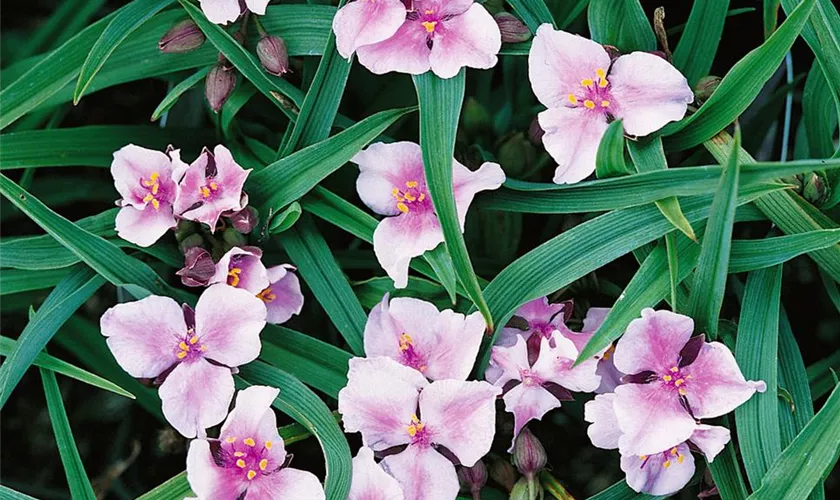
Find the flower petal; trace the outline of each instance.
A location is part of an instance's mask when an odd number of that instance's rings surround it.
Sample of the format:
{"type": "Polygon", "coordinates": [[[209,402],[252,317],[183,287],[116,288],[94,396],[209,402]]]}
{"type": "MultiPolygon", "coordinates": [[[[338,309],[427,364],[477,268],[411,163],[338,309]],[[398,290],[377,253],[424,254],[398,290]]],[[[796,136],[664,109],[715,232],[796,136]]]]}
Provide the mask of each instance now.
{"type": "Polygon", "coordinates": [[[431,70],[440,78],[451,78],[458,74],[461,68],[466,66],[471,68],[486,69],[494,67],[498,60],[497,55],[501,47],[501,35],[498,25],[493,18],[482,5],[475,3],[465,12],[442,21],[438,24],[434,37],[430,57],[431,70]]]}
{"type": "Polygon", "coordinates": [[[171,160],[165,153],[130,144],[113,153],[113,159],[110,169],[116,189],[125,203],[141,209],[148,203],[142,200],[149,192],[148,188],[142,184],[143,180],[150,181],[154,173],[157,173],[160,185],[174,194],[174,183],[170,180],[172,173],[171,160]]]}
{"type": "Polygon", "coordinates": [[[430,447],[426,446],[410,445],[406,450],[400,453],[386,457],[382,462],[383,468],[398,480],[403,491],[405,500],[438,500],[455,498],[459,490],[459,484],[454,465],[445,457],[430,447]]]}
{"type": "Polygon", "coordinates": [[[306,500],[325,500],[325,492],[318,478],[310,472],[293,468],[285,467],[277,471],[252,482],[248,488],[246,500],[274,500],[283,499],[306,500]]]}
{"type": "Polygon", "coordinates": [[[200,0],[200,5],[206,17],[212,22],[216,24],[226,24],[235,21],[239,16],[241,12],[238,0],[200,0]]]}
{"type": "Polygon", "coordinates": [[[647,135],[661,128],[669,122],[682,119],[686,112],[688,104],[694,101],[694,94],[686,79],[678,70],[662,57],[642,52],[634,52],[620,57],[614,62],[609,74],[610,92],[617,105],[617,117],[622,119],[625,132],[631,135],[642,136],[647,135]]]}
{"type": "Polygon", "coordinates": [[[100,319],[101,332],[107,338],[106,342],[119,365],[134,378],[155,378],[177,362],[178,344],[186,334],[187,328],[181,307],[173,300],[167,297],[149,296],[141,300],[117,305],[107,310],[100,319]]]}
{"type": "Polygon", "coordinates": [[[490,366],[498,368],[497,376],[493,379],[487,378],[495,385],[501,387],[513,380],[517,381],[521,380],[520,370],[531,368],[528,359],[527,344],[525,339],[520,336],[514,345],[509,347],[501,346],[494,346],[491,351],[491,355],[490,366]]]}
{"type": "Polygon", "coordinates": [[[412,258],[431,250],[444,241],[444,237],[438,220],[433,211],[415,213],[411,212],[394,217],[389,217],[379,222],[374,232],[373,239],[374,251],[378,261],[389,277],[394,280],[394,287],[399,289],[407,287],[409,265],[412,258]]]}
{"type": "Polygon", "coordinates": [[[249,11],[259,15],[264,15],[266,11],[267,6],[270,0],[245,0],[245,3],[249,11]]]}
{"type": "Polygon", "coordinates": [[[156,209],[152,204],[148,204],[144,209],[138,209],[131,206],[126,206],[120,209],[115,220],[115,228],[119,237],[127,241],[142,247],[148,247],[154,244],[171,229],[175,227],[177,222],[174,216],[172,206],[167,204],[162,204],[156,209]]]}
{"type": "Polygon", "coordinates": [[[245,170],[235,162],[229,151],[223,146],[217,145],[212,155],[206,150],[189,167],[179,185],[178,196],[175,203],[175,213],[186,219],[207,224],[213,232],[222,213],[229,211],[238,211],[244,208],[243,204],[242,189],[251,170],[245,170]],[[215,175],[208,175],[208,166],[215,166],[215,175]],[[207,191],[208,184],[215,186],[212,191],[207,191]]]}
{"type": "Polygon", "coordinates": [[[584,407],[584,420],[591,423],[587,430],[587,433],[593,445],[599,448],[606,449],[617,449],[619,446],[619,440],[621,433],[613,405],[615,394],[603,394],[597,396],[592,400],[587,402],[584,407]]]}
{"type": "Polygon", "coordinates": [[[559,314],[565,309],[566,304],[562,302],[558,303],[550,303],[547,297],[542,297],[528,302],[523,305],[515,312],[515,316],[522,318],[529,323],[539,323],[537,324],[547,323],[553,318],[563,319],[563,315],[559,314]]]}
{"type": "MultiPolygon", "coordinates": [[[[544,24],[539,27],[533,40],[528,60],[529,78],[534,92],[540,102],[549,108],[565,106],[568,102],[568,95],[582,89],[581,80],[594,78],[598,69],[608,70],[610,66],[610,57],[601,45],[591,40],[567,32],[554,30],[550,24],[544,24]]],[[[540,124],[545,128],[541,120],[540,124]]]]}
{"type": "Polygon", "coordinates": [[[384,41],[394,35],[406,19],[406,8],[401,0],[384,0],[371,2],[362,0],[348,3],[337,12],[333,20],[332,28],[335,33],[337,49],[341,56],[348,59],[359,47],[384,41]]]}
{"type": "Polygon", "coordinates": [[[695,471],[694,459],[688,447],[684,443],[676,447],[677,457],[682,456],[682,461],[672,456],[670,452],[651,454],[643,460],[639,457],[622,455],[621,462],[621,468],[626,474],[627,484],[635,491],[655,495],[669,495],[680,490],[689,482],[695,471]]]}
{"type": "Polygon", "coordinates": [[[267,322],[273,324],[281,324],[286,322],[294,315],[300,314],[304,303],[304,297],[302,293],[299,278],[292,272],[295,268],[287,263],[267,269],[270,293],[274,298],[268,301],[264,299],[267,312],[267,322]]]}
{"type": "Polygon", "coordinates": [[[486,162],[477,171],[471,171],[466,167],[453,159],[453,188],[460,225],[463,233],[468,209],[474,197],[478,192],[497,189],[505,182],[505,175],[499,164],[486,162]]]}
{"type": "Polygon", "coordinates": [[[206,289],[200,297],[196,306],[196,333],[202,346],[206,348],[204,355],[208,358],[230,367],[240,366],[254,360],[259,354],[261,347],[259,335],[265,325],[266,310],[263,302],[248,291],[231,287],[223,284],[216,284],[206,289]]]}
{"type": "Polygon", "coordinates": [[[427,368],[424,374],[431,380],[453,379],[466,380],[472,370],[486,329],[486,323],[479,312],[475,312],[467,316],[450,310],[445,310],[440,313],[436,329],[437,345],[429,352],[427,368]]]}
{"type": "Polygon", "coordinates": [[[573,365],[579,353],[570,339],[555,333],[550,341],[542,337],[539,356],[531,370],[546,381],[553,382],[572,391],[581,392],[592,392],[600,385],[600,377],[596,374],[598,361],[594,358],[588,359],[573,367],[573,365]],[[549,344],[554,343],[554,348],[549,344]]]}
{"type": "Polygon", "coordinates": [[[375,462],[373,452],[370,448],[362,447],[352,462],[352,480],[348,500],[405,500],[399,482],[375,462]]]}
{"type": "Polygon", "coordinates": [[[601,383],[595,391],[596,394],[601,394],[613,392],[617,386],[621,384],[621,379],[626,374],[618,370],[614,364],[614,358],[610,351],[611,347],[604,354],[599,362],[596,372],[601,378],[601,383]]]}
{"type": "Polygon", "coordinates": [[[721,426],[715,426],[699,424],[689,440],[700,449],[706,457],[707,461],[711,463],[716,456],[720,453],[731,439],[731,435],[729,429],[721,426]]]}
{"type": "Polygon", "coordinates": [[[197,439],[190,442],[186,463],[187,477],[191,490],[201,499],[235,500],[241,497],[248,485],[229,474],[221,467],[216,464],[212,455],[209,442],[203,439],[197,439]]]}
{"type": "Polygon", "coordinates": [[[597,307],[592,307],[587,310],[586,315],[583,321],[583,325],[581,333],[593,333],[598,330],[609,312],[610,312],[611,308],[597,307]]]}
{"type": "Polygon", "coordinates": [[[413,0],[414,6],[414,10],[423,12],[431,10],[436,13],[441,17],[448,16],[454,16],[462,14],[470,8],[474,4],[474,0],[413,0]]]}
{"type": "Polygon", "coordinates": [[[657,382],[646,384],[626,384],[616,387],[613,405],[620,428],[623,433],[619,441],[621,454],[648,455],[671,448],[688,439],[695,430],[697,425],[694,419],[681,405],[675,392],[657,382]]]}
{"type": "Polygon", "coordinates": [[[561,406],[561,402],[553,395],[539,385],[530,385],[520,384],[505,393],[503,397],[505,404],[505,410],[514,415],[514,425],[513,440],[509,451],[513,450],[513,443],[523,427],[530,421],[535,419],[540,420],[548,411],[561,406]]]}
{"type": "Polygon", "coordinates": [[[430,51],[427,45],[427,32],[420,22],[406,21],[400,27],[393,36],[384,41],[369,45],[357,47],[357,54],[359,62],[374,74],[384,74],[392,71],[401,73],[418,74],[424,73],[430,69],[430,51]]]}
{"type": "Polygon", "coordinates": [[[229,368],[211,364],[201,357],[193,362],[179,363],[159,388],[159,395],[162,401],[162,411],[168,422],[179,432],[187,438],[204,437],[206,429],[222,422],[227,414],[235,389],[232,375],[229,368]]]}
{"type": "Polygon", "coordinates": [[[483,381],[438,380],[421,391],[419,404],[421,417],[431,433],[432,442],[444,446],[458,458],[462,465],[471,466],[489,451],[495,432],[495,398],[501,393],[501,389],[483,381]]]}
{"type": "Polygon", "coordinates": [[[356,185],[358,194],[364,203],[375,212],[381,215],[391,216],[400,214],[397,205],[397,201],[392,193],[395,188],[404,189],[406,181],[415,181],[425,186],[425,178],[421,147],[416,143],[404,141],[392,143],[375,143],[355,155],[351,161],[359,165],[360,173],[356,185]]]}
{"type": "Polygon", "coordinates": [[[271,407],[280,390],[276,388],[265,386],[251,386],[237,393],[234,407],[225,421],[220,431],[220,439],[234,437],[239,439],[252,438],[262,446],[267,440],[271,442],[271,454],[276,463],[280,464],[284,462],[286,454],[283,441],[277,432],[276,417],[271,407]]]}
{"type": "Polygon", "coordinates": [[[672,367],[677,365],[680,351],[692,335],[694,323],[690,317],[667,311],[655,311],[649,308],[642,310],[642,317],[634,320],[629,324],[626,331],[617,344],[614,355],[615,365],[618,370],[628,374],[634,374],[649,370],[659,373],[665,373],[672,367]]]}
{"type": "Polygon", "coordinates": [[[687,392],[686,396],[693,412],[697,418],[711,418],[723,415],[732,411],[750,398],[756,392],[765,392],[766,384],[762,381],[746,381],[731,352],[726,346],[718,342],[712,342],[704,344],[695,361],[682,369],[682,372],[691,376],[686,387],[687,392]]]}
{"type": "Polygon", "coordinates": [[[343,417],[345,432],[362,432],[363,444],[377,451],[410,442],[410,437],[406,429],[416,413],[420,390],[428,384],[422,374],[385,357],[353,358],[349,361],[348,383],[339,393],[338,402],[339,411],[343,417]]]}
{"type": "Polygon", "coordinates": [[[547,151],[558,164],[552,181],[558,184],[569,184],[579,182],[595,172],[595,160],[598,146],[608,125],[603,116],[590,113],[585,107],[573,108],[559,107],[561,108],[550,108],[538,115],[539,124],[545,132],[543,143],[547,151]]]}
{"type": "MultiPolygon", "coordinates": [[[[267,271],[261,260],[261,254],[239,247],[234,247],[227,251],[216,264],[216,272],[209,282],[210,284],[223,283],[249,291],[253,294],[257,294],[269,286],[270,282],[267,271]],[[236,280],[231,279],[231,272],[236,272],[236,280]],[[235,266],[232,261],[236,262],[235,266]]],[[[252,249],[255,247],[247,247],[252,249]]]]}

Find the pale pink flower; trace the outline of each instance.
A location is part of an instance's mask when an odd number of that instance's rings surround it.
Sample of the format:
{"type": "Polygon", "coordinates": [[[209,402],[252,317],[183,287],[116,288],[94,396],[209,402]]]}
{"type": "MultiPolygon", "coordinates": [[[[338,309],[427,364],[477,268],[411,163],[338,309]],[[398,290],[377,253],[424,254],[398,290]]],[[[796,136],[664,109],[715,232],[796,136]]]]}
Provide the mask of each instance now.
{"type": "Polygon", "coordinates": [[[405,500],[402,490],[397,480],[384,471],[382,467],[375,462],[373,450],[363,446],[352,462],[352,480],[348,500],[405,500]]]}
{"type": "Polygon", "coordinates": [[[246,9],[255,14],[264,15],[268,4],[270,0],[199,0],[201,8],[208,20],[216,24],[226,24],[237,20],[244,11],[246,9]]]}
{"type": "MultiPolygon", "coordinates": [[[[380,264],[393,280],[395,288],[404,288],[407,284],[410,260],[437,246],[445,240],[426,183],[421,149],[418,144],[409,142],[388,143],[377,143],[356,154],[352,161],[360,166],[357,190],[363,202],[375,212],[386,217],[378,224],[373,237],[374,250],[380,264]]],[[[476,171],[471,171],[453,159],[453,184],[457,210],[462,232],[464,227],[467,211],[476,193],[486,190],[497,189],[506,179],[499,164],[486,162],[476,171]]]]}
{"type": "Polygon", "coordinates": [[[301,291],[300,282],[294,271],[295,267],[288,264],[281,264],[267,269],[267,273],[269,282],[268,286],[258,293],[257,297],[263,301],[267,309],[267,322],[273,324],[281,324],[286,322],[294,315],[300,314],[304,303],[304,297],[301,291]]]}
{"type": "Polygon", "coordinates": [[[250,246],[245,248],[235,247],[231,248],[216,264],[216,270],[214,276],[210,279],[209,284],[224,283],[233,287],[244,289],[256,295],[269,286],[268,272],[261,260],[262,252],[259,248],[250,246]]]}
{"type": "Polygon", "coordinates": [[[694,98],[693,93],[684,76],[663,58],[649,53],[635,52],[621,56],[613,61],[604,47],[591,40],[562,31],[556,31],[547,23],[538,29],[529,54],[529,76],[534,93],[547,110],[539,114],[539,123],[545,134],[542,139],[546,149],[558,164],[553,181],[559,184],[574,183],[584,179],[594,172],[597,148],[609,122],[613,119],[622,119],[625,133],[635,136],[645,136],[659,129],[669,122],[682,119],[694,98]]]}

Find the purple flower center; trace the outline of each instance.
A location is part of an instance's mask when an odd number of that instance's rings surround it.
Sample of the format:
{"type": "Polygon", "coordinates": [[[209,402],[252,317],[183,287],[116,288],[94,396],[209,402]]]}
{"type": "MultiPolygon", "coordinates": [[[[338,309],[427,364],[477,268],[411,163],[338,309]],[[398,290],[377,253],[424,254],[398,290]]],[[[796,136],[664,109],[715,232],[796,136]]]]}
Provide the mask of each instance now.
{"type": "Polygon", "coordinates": [[[523,385],[531,387],[532,386],[540,386],[544,383],[543,379],[529,369],[520,369],[520,379],[523,385]]]}
{"type": "Polygon", "coordinates": [[[204,201],[212,201],[212,198],[218,197],[221,186],[216,182],[214,178],[209,178],[205,180],[205,184],[199,187],[199,191],[204,201]]]}
{"type": "Polygon", "coordinates": [[[533,333],[547,339],[551,339],[553,333],[556,329],[556,327],[550,323],[532,323],[532,329],[533,333]]]}
{"type": "Polygon", "coordinates": [[[406,428],[407,432],[411,438],[411,444],[421,445],[425,447],[431,445],[431,436],[429,431],[425,424],[420,421],[416,414],[411,415],[411,422],[406,428]]]}
{"type": "Polygon", "coordinates": [[[189,327],[185,336],[177,345],[176,356],[181,362],[189,362],[202,357],[206,351],[206,346],[200,344],[198,335],[195,334],[194,327],[189,327]]]}
{"type": "Polygon", "coordinates": [[[599,68],[593,78],[584,78],[580,83],[580,88],[568,94],[569,107],[576,108],[583,107],[593,113],[604,115],[610,115],[610,109],[614,106],[610,92],[610,84],[606,77],[606,70],[599,68]]]}
{"type": "Polygon", "coordinates": [[[433,46],[434,36],[440,25],[451,18],[453,16],[447,15],[441,16],[439,13],[432,9],[426,9],[422,10],[410,10],[407,14],[406,19],[410,21],[416,21],[426,30],[426,43],[430,51],[433,46]]]}
{"type": "MultiPolygon", "coordinates": [[[[679,464],[683,463],[685,456],[679,451],[677,447],[674,447],[669,450],[662,452],[662,453],[664,459],[662,465],[663,468],[669,468],[675,460],[679,464]]],[[[642,455],[638,457],[643,461],[640,468],[644,468],[652,456],[642,455]]]]}
{"type": "Polygon", "coordinates": [[[690,378],[691,380],[691,375],[683,373],[679,366],[672,366],[667,372],[660,377],[664,385],[676,389],[680,395],[684,396],[687,394],[686,387],[690,378]]]}
{"type": "Polygon", "coordinates": [[[266,441],[262,443],[253,437],[239,438],[232,435],[221,442],[219,448],[213,455],[216,465],[225,469],[233,476],[240,480],[251,481],[257,480],[280,469],[284,465],[278,463],[271,455],[272,441],[266,441]]]}
{"type": "Polygon", "coordinates": [[[160,174],[156,171],[151,174],[150,179],[140,178],[141,191],[146,193],[142,198],[143,203],[151,203],[152,206],[156,211],[160,209],[161,200],[165,201],[170,197],[167,189],[161,182],[160,174]]]}
{"type": "Polygon", "coordinates": [[[416,350],[413,341],[410,335],[403,333],[400,336],[399,340],[400,362],[404,365],[415,369],[423,373],[427,367],[425,358],[416,350]]]}
{"type": "Polygon", "coordinates": [[[396,206],[399,211],[403,213],[408,213],[412,211],[417,212],[422,212],[428,209],[432,208],[431,199],[425,191],[425,186],[421,186],[418,181],[410,180],[405,183],[405,188],[401,189],[396,187],[392,189],[392,195],[396,201],[396,206]]]}
{"type": "Polygon", "coordinates": [[[265,303],[270,303],[277,299],[277,295],[273,291],[271,287],[269,286],[256,295],[260,299],[265,303]]]}

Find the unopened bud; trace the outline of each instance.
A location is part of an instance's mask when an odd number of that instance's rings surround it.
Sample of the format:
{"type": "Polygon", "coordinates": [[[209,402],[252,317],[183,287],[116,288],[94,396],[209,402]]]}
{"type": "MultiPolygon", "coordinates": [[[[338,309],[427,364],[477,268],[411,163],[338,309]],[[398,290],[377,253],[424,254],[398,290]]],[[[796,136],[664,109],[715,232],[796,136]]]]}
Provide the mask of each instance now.
{"type": "Polygon", "coordinates": [[[206,37],[196,24],[191,20],[184,20],[171,28],[159,41],[159,48],[161,52],[168,53],[182,53],[191,51],[199,48],[204,44],[206,37]]]}
{"type": "Polygon", "coordinates": [[[185,255],[185,266],[176,272],[184,285],[194,287],[206,286],[215,273],[215,264],[210,253],[202,247],[195,246],[189,249],[185,255]]]}
{"type": "Polygon", "coordinates": [[[240,233],[245,234],[249,234],[257,225],[259,221],[257,210],[249,206],[241,210],[233,213],[227,216],[233,228],[240,233]]]}
{"type": "Polygon", "coordinates": [[[544,448],[537,438],[527,428],[523,428],[515,440],[513,458],[515,464],[519,471],[528,478],[532,478],[544,468],[547,462],[547,456],[544,448]]]}
{"type": "Polygon", "coordinates": [[[222,234],[222,238],[225,243],[225,248],[240,247],[246,245],[247,241],[244,235],[233,228],[226,228],[222,234]]]}
{"type": "Polygon", "coordinates": [[[200,246],[204,243],[204,239],[201,235],[196,233],[192,233],[184,237],[179,243],[179,248],[183,254],[186,254],[191,248],[200,246]]]}
{"type": "Polygon", "coordinates": [[[266,35],[257,43],[256,52],[261,63],[265,70],[269,73],[276,76],[282,76],[289,71],[289,60],[286,45],[282,38],[271,35],[266,35]]]}
{"type": "Polygon", "coordinates": [[[471,467],[466,467],[462,466],[458,468],[458,476],[463,488],[476,496],[481,489],[486,485],[488,477],[488,471],[483,461],[479,460],[471,467]]]}
{"type": "Polygon", "coordinates": [[[699,80],[694,89],[695,97],[698,102],[704,102],[710,98],[721,82],[721,78],[716,76],[706,76],[699,80]]]}
{"type": "Polygon", "coordinates": [[[535,500],[544,498],[544,493],[538,480],[535,477],[530,479],[522,477],[515,485],[510,494],[509,499],[512,500],[535,500]]]}
{"type": "Polygon", "coordinates": [[[207,100],[214,112],[218,113],[233,91],[236,83],[236,77],[231,69],[226,69],[222,63],[215,65],[210,71],[206,77],[205,82],[205,93],[207,100]]]}
{"type": "Polygon", "coordinates": [[[507,12],[499,12],[493,17],[499,27],[502,42],[507,43],[517,43],[524,42],[530,39],[532,35],[528,27],[517,17],[507,12]]]}
{"type": "Polygon", "coordinates": [[[497,158],[503,169],[507,175],[515,177],[521,176],[527,170],[529,165],[536,159],[536,151],[531,143],[529,138],[526,138],[524,133],[520,132],[508,137],[502,142],[497,151],[497,158]]]}
{"type": "Polygon", "coordinates": [[[503,487],[508,492],[512,490],[517,480],[518,475],[514,467],[507,460],[495,460],[491,465],[489,472],[490,477],[497,483],[503,487]]]}
{"type": "Polygon", "coordinates": [[[820,205],[825,202],[828,197],[828,189],[826,181],[819,173],[812,172],[804,175],[803,182],[802,194],[805,199],[815,205],[820,205]]]}
{"type": "Polygon", "coordinates": [[[543,136],[545,135],[545,131],[541,127],[537,116],[532,121],[530,125],[528,133],[529,139],[533,145],[538,146],[542,146],[543,142],[543,136]]]}

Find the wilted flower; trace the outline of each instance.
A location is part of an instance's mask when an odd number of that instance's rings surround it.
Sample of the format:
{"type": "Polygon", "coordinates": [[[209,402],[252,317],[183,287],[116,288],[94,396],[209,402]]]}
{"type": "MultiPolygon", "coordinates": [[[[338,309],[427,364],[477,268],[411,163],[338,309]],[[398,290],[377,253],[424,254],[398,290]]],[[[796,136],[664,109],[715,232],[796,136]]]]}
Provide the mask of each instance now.
{"type": "Polygon", "coordinates": [[[515,440],[513,448],[513,460],[517,467],[520,473],[530,480],[538,473],[544,469],[547,463],[547,457],[545,449],[538,439],[533,434],[529,429],[525,428],[519,434],[515,440]]]}
{"type": "MultiPolygon", "coordinates": [[[[357,190],[363,202],[374,211],[387,217],[379,223],[374,233],[374,250],[380,264],[394,281],[395,288],[404,288],[407,284],[409,263],[412,258],[420,255],[445,241],[426,183],[421,149],[418,144],[409,142],[377,143],[356,154],[352,161],[360,166],[360,175],[357,181],[357,190]]],[[[456,205],[461,226],[463,231],[467,211],[475,194],[483,190],[496,189],[504,182],[505,177],[500,165],[493,163],[484,163],[480,169],[473,172],[453,159],[453,183],[456,205]]]]}
{"type": "Polygon", "coordinates": [[[532,35],[527,26],[517,17],[507,12],[500,12],[493,16],[500,29],[502,43],[517,43],[524,42],[530,39],[532,35]]]}
{"type": "Polygon", "coordinates": [[[205,95],[209,104],[214,112],[218,113],[221,109],[235,88],[236,80],[236,75],[231,68],[226,67],[224,63],[220,62],[215,65],[210,71],[205,78],[205,95]]]}
{"type": "Polygon", "coordinates": [[[622,118],[625,132],[637,136],[649,135],[669,122],[684,118],[688,104],[694,100],[694,94],[682,74],[663,58],[643,52],[634,52],[611,61],[610,55],[604,47],[590,40],[562,31],[555,31],[550,24],[544,24],[537,31],[529,56],[529,76],[535,96],[549,109],[539,114],[539,124],[545,132],[543,142],[547,150],[558,164],[553,181],[559,184],[579,182],[594,172],[597,148],[610,120],[622,118]]]}
{"type": "Polygon", "coordinates": [[[300,314],[304,303],[304,298],[301,291],[299,279],[293,272],[295,267],[287,264],[281,264],[267,269],[269,285],[256,295],[265,303],[267,310],[267,322],[274,324],[284,323],[290,319],[292,315],[300,314]]]}
{"type": "Polygon", "coordinates": [[[256,295],[269,286],[269,281],[267,271],[261,260],[262,252],[258,247],[234,247],[223,256],[215,266],[215,273],[209,283],[224,283],[233,287],[244,289],[256,295]]]}
{"type": "Polygon", "coordinates": [[[206,147],[201,155],[189,166],[179,185],[179,191],[175,206],[175,212],[182,218],[207,224],[214,233],[220,215],[227,211],[243,210],[242,188],[251,170],[245,170],[235,162],[229,150],[218,144],[212,154],[206,147]]]}
{"type": "Polygon", "coordinates": [[[159,48],[161,52],[168,53],[183,53],[191,51],[201,47],[204,43],[206,39],[205,35],[199,28],[196,23],[191,20],[184,20],[171,28],[159,41],[159,48]]]}
{"type": "Polygon", "coordinates": [[[433,304],[414,298],[391,298],[386,294],[380,303],[371,310],[364,332],[364,346],[367,357],[386,356],[404,365],[417,370],[431,380],[451,379],[466,380],[474,364],[486,326],[485,322],[480,313],[476,312],[466,316],[450,310],[439,311],[433,304]]]}
{"type": "Polygon", "coordinates": [[[207,286],[216,271],[216,266],[210,253],[205,249],[199,246],[195,246],[188,249],[185,255],[185,266],[176,272],[176,275],[180,276],[182,283],[186,286],[196,287],[207,286]]]}
{"type": "Polygon", "coordinates": [[[489,451],[495,431],[495,398],[502,391],[485,382],[475,381],[442,380],[429,383],[423,375],[386,357],[354,358],[349,361],[348,385],[339,392],[339,411],[342,415],[346,432],[361,432],[364,445],[378,451],[396,447],[404,447],[400,452],[388,455],[382,462],[382,467],[399,481],[406,500],[456,498],[459,488],[458,478],[451,457],[466,466],[472,466],[489,451]]]}
{"type": "Polygon", "coordinates": [[[355,49],[358,54],[359,62],[374,73],[381,74],[393,71],[420,75],[431,69],[440,78],[452,78],[465,66],[483,69],[494,67],[502,44],[498,25],[484,7],[470,0],[414,0],[409,11],[402,2],[395,0],[372,2],[357,0],[342,8],[335,17],[333,24],[339,53],[348,59],[355,49]]]}
{"type": "Polygon", "coordinates": [[[264,69],[269,73],[276,76],[281,76],[289,71],[289,62],[287,50],[285,43],[282,38],[271,35],[266,35],[260,39],[256,47],[256,52],[261,63],[264,69]]]}
{"type": "Polygon", "coordinates": [[[375,461],[373,451],[369,448],[363,446],[352,461],[352,473],[351,488],[347,500],[403,500],[404,496],[401,488],[397,480],[384,471],[375,461]]]}
{"type": "Polygon", "coordinates": [[[187,478],[191,488],[199,500],[223,498],[248,499],[269,499],[322,500],[326,495],[317,477],[309,472],[288,467],[292,456],[286,453],[283,440],[278,433],[275,415],[271,408],[271,404],[279,393],[278,389],[265,386],[251,386],[238,393],[235,406],[223,425],[218,439],[198,439],[191,442],[187,458],[187,478]]]}
{"type": "Polygon", "coordinates": [[[238,232],[244,234],[248,234],[258,225],[259,219],[256,209],[247,205],[246,207],[241,210],[225,215],[229,220],[234,229],[238,232]]]}
{"type": "Polygon", "coordinates": [[[245,8],[254,13],[260,15],[264,15],[268,4],[270,0],[199,0],[202,9],[207,19],[216,24],[225,24],[235,21],[241,15],[245,8]]]}
{"type": "Polygon", "coordinates": [[[159,391],[164,417],[185,437],[204,436],[205,429],[221,422],[225,417],[234,393],[234,383],[231,369],[250,362],[257,358],[261,347],[259,335],[265,324],[266,310],[262,303],[248,292],[223,285],[217,285],[206,289],[199,299],[195,310],[186,305],[182,308],[172,299],[159,296],[150,296],[138,301],[116,305],[105,312],[100,320],[101,330],[115,359],[131,376],[161,382],[159,391]]]}

